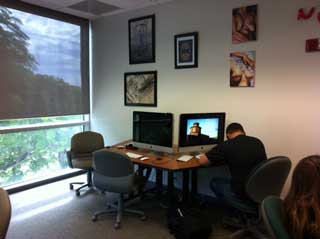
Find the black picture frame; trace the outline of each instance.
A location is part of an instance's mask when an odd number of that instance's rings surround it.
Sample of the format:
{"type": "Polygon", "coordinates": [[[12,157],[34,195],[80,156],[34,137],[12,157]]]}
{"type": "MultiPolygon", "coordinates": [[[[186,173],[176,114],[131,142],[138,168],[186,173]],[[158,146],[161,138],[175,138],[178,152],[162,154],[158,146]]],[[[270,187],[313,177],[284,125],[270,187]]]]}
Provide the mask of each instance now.
{"type": "Polygon", "coordinates": [[[129,42],[129,64],[155,63],[155,15],[146,16],[132,19],[128,20],[129,42]]]}
{"type": "Polygon", "coordinates": [[[174,39],[175,49],[175,69],[188,68],[194,68],[198,67],[198,32],[190,32],[192,33],[188,33],[175,35],[174,39]]]}
{"type": "Polygon", "coordinates": [[[157,107],[157,71],[144,71],[142,72],[130,72],[124,73],[124,102],[125,106],[142,106],[157,107]]]}

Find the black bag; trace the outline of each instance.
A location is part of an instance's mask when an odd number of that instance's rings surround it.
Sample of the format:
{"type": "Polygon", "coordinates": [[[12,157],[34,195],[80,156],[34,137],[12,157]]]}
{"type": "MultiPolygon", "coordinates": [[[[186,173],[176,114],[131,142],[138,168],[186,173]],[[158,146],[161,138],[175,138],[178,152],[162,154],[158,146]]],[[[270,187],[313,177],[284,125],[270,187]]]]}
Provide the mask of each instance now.
{"type": "Polygon", "coordinates": [[[184,208],[180,206],[181,207],[172,207],[168,209],[168,226],[170,233],[174,235],[176,239],[208,239],[212,231],[212,227],[210,222],[203,213],[197,210],[184,208]]]}

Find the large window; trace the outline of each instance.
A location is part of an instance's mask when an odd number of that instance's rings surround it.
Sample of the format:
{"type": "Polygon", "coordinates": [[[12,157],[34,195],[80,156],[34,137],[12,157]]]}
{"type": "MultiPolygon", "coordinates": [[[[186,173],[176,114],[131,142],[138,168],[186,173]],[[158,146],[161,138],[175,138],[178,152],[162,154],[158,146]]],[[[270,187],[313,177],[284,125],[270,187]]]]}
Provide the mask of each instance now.
{"type": "Polygon", "coordinates": [[[0,186],[6,186],[26,181],[63,173],[69,170],[64,150],[69,149],[71,136],[83,130],[88,123],[84,116],[89,114],[89,78],[88,41],[89,37],[88,28],[89,24],[87,20],[24,3],[20,1],[8,1],[0,0],[0,100],[1,104],[0,111],[0,186]]]}

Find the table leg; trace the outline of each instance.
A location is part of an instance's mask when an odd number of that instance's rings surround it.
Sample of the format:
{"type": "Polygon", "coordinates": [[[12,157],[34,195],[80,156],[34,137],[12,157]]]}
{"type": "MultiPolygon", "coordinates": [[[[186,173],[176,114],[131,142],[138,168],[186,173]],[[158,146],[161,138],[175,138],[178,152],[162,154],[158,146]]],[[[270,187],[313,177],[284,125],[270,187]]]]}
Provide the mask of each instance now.
{"type": "Polygon", "coordinates": [[[163,171],[160,169],[156,169],[156,196],[157,198],[161,198],[162,193],[163,189],[163,171]]]}
{"type": "Polygon", "coordinates": [[[168,200],[169,208],[172,204],[173,206],[174,200],[174,176],[172,171],[168,171],[168,180],[167,184],[168,182],[167,188],[168,200]]]}
{"type": "Polygon", "coordinates": [[[191,172],[191,201],[194,202],[196,201],[196,196],[197,198],[198,191],[197,187],[198,187],[197,183],[198,175],[198,170],[197,168],[193,168],[191,172]]]}
{"type": "Polygon", "coordinates": [[[183,202],[188,202],[189,198],[189,170],[184,170],[182,171],[183,175],[183,185],[182,190],[183,202]]]}

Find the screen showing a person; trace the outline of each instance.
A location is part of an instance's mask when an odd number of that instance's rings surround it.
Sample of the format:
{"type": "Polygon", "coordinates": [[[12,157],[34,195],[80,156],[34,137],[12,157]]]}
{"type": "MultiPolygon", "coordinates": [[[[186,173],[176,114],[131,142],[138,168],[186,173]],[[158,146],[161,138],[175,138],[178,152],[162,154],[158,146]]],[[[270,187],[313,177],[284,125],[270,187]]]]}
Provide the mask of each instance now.
{"type": "Polygon", "coordinates": [[[142,143],[155,145],[167,147],[172,147],[172,133],[173,117],[171,113],[162,113],[140,112],[133,112],[133,141],[142,143]]]}
{"type": "Polygon", "coordinates": [[[190,146],[207,145],[216,144],[222,142],[224,137],[224,133],[225,113],[200,113],[198,114],[184,114],[180,115],[180,123],[179,142],[179,146],[190,146]]]}

